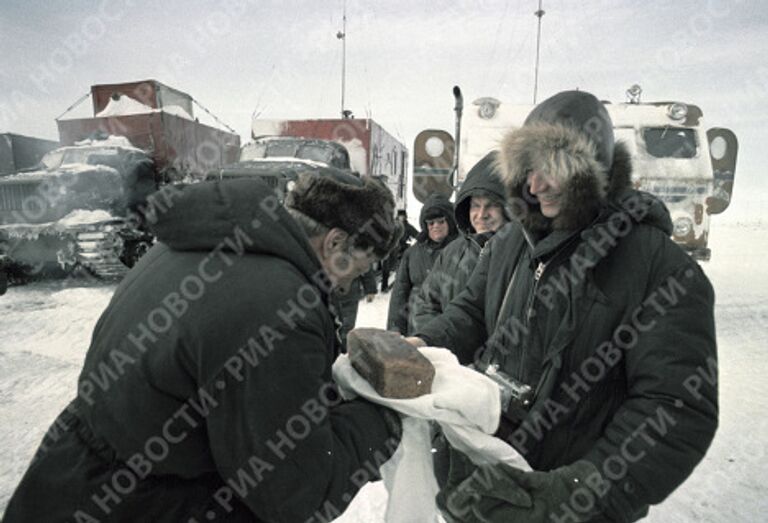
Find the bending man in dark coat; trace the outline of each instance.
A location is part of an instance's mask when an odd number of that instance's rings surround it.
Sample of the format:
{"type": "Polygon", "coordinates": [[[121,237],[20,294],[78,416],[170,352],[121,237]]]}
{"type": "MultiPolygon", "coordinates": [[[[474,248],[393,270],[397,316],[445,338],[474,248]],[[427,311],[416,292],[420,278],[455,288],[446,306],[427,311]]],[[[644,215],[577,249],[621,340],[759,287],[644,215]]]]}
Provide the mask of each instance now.
{"type": "Polygon", "coordinates": [[[611,120],[602,104],[588,92],[563,92],[537,105],[521,128],[507,135],[500,149],[500,168],[517,220],[488,242],[466,288],[440,316],[418,331],[412,342],[448,347],[493,375],[507,377],[499,435],[518,449],[535,471],[525,472],[502,466],[480,468],[465,480],[471,467],[454,453],[448,485],[437,498],[449,520],[476,522],[634,521],[646,515],[649,505],[660,503],[686,479],[706,452],[716,430],[718,417],[713,289],[701,269],[670,237],[671,223],[667,209],[656,198],[630,189],[631,159],[622,144],[615,144],[611,120]],[[524,384],[534,395],[528,403],[523,392],[524,384]]]}
{"type": "Polygon", "coordinates": [[[340,349],[328,303],[331,288],[344,288],[398,242],[390,194],[378,185],[327,168],[320,176],[302,177],[282,207],[269,187],[249,179],[163,188],[169,206],[152,227],[159,241],[124,278],[97,324],[79,381],[77,397],[52,426],[7,507],[4,522],[60,521],[181,522],[198,521],[301,522],[312,519],[317,510],[342,512],[362,484],[360,470],[374,471],[398,443],[399,417],[366,401],[341,402],[331,382],[331,365],[340,349]]]}
{"type": "Polygon", "coordinates": [[[414,298],[412,316],[414,327],[416,331],[441,314],[450,301],[464,289],[475,266],[483,246],[508,220],[504,210],[506,197],[504,187],[497,173],[497,153],[492,151],[471,168],[457,196],[454,215],[460,232],[459,236],[441,251],[428,276],[419,288],[413,291],[414,298]]]}
{"type": "Polygon", "coordinates": [[[444,195],[434,194],[425,201],[420,214],[421,231],[415,244],[407,248],[400,261],[391,295],[386,329],[397,331],[404,335],[413,333],[412,315],[414,294],[426,278],[439,254],[458,234],[452,204],[444,195]]]}

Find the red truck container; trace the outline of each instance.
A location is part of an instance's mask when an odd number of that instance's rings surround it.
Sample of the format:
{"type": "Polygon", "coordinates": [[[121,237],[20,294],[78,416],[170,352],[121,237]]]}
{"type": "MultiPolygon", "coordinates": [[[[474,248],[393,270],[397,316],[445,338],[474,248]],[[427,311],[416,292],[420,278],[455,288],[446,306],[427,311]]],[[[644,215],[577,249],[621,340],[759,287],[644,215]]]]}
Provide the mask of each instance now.
{"type": "Polygon", "coordinates": [[[100,133],[127,137],[134,146],[147,151],[156,163],[158,171],[164,174],[165,180],[178,180],[184,178],[202,179],[208,170],[237,161],[241,139],[237,134],[200,123],[194,116],[192,96],[167,86],[155,80],[91,86],[91,94],[94,117],[57,120],[61,145],[71,145],[100,133]]]}
{"type": "Polygon", "coordinates": [[[289,136],[329,140],[339,143],[349,151],[351,169],[363,175],[370,175],[379,177],[385,181],[395,197],[397,208],[404,209],[406,200],[406,172],[408,161],[408,148],[371,119],[323,119],[301,120],[266,120],[254,118],[252,122],[252,138],[266,136],[289,136]]]}

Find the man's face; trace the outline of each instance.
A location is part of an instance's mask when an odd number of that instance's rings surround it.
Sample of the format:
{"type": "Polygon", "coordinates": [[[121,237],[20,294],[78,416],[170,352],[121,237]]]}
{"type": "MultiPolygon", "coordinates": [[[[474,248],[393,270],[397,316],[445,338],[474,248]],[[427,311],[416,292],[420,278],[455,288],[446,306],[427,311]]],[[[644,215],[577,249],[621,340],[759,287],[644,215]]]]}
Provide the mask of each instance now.
{"type": "Polygon", "coordinates": [[[501,206],[496,202],[490,198],[483,196],[472,196],[470,201],[469,216],[470,223],[477,233],[494,232],[500,228],[504,222],[503,211],[501,206]]]}
{"type": "Polygon", "coordinates": [[[330,279],[334,289],[338,289],[343,293],[348,292],[351,282],[369,270],[372,264],[378,259],[371,251],[356,248],[349,246],[336,250],[332,251],[329,256],[325,257],[321,262],[326,273],[330,279]]]}
{"type": "Polygon", "coordinates": [[[449,235],[449,226],[446,217],[436,217],[438,218],[427,219],[426,222],[429,238],[435,242],[440,242],[449,235]]]}
{"type": "Polygon", "coordinates": [[[528,173],[527,180],[530,194],[534,196],[539,202],[542,214],[546,217],[550,218],[554,218],[560,213],[562,202],[561,200],[562,196],[560,184],[551,177],[541,171],[533,170],[528,173]]]}

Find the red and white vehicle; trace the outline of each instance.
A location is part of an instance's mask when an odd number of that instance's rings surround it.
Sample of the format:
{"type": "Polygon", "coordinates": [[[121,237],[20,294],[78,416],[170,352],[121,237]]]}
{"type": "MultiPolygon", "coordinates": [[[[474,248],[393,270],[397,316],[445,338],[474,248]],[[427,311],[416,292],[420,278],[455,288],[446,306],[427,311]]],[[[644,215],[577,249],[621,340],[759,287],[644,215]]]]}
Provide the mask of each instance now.
{"type": "Polygon", "coordinates": [[[201,123],[196,119],[194,111],[195,100],[188,94],[154,80],[145,80],[134,82],[111,84],[93,85],[90,92],[94,116],[58,118],[57,122],[61,145],[72,145],[100,134],[126,137],[132,145],[146,152],[152,158],[163,181],[200,180],[211,169],[237,161],[239,154],[240,136],[233,132],[217,128],[201,123]]]}

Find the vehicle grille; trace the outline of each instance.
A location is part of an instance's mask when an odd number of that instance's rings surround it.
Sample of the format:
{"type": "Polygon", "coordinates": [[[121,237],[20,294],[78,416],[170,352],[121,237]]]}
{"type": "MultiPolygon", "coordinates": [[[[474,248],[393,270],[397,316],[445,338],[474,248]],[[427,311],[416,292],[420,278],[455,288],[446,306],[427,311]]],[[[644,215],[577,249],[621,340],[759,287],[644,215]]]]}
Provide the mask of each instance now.
{"type": "Polygon", "coordinates": [[[36,195],[38,184],[0,184],[0,211],[20,211],[24,209],[25,205],[25,200],[36,195]]]}

